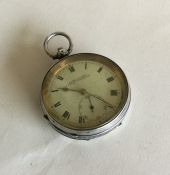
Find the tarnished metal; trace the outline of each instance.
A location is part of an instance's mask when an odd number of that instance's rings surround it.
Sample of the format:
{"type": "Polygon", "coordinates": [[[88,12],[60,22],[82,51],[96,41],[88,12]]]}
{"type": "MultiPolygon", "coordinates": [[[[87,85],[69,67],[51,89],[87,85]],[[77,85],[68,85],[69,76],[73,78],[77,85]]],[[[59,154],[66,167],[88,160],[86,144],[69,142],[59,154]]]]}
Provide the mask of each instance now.
{"type": "Polygon", "coordinates": [[[44,49],[48,56],[49,55],[51,58],[56,59],[60,59],[66,56],[67,56],[72,52],[73,46],[71,39],[66,33],[62,32],[55,32],[46,37],[45,41],[44,42],[44,49]],[[49,41],[54,37],[56,36],[62,36],[68,39],[69,44],[69,48],[68,49],[60,48],[57,49],[57,53],[54,55],[51,53],[50,52],[48,46],[49,41]]]}

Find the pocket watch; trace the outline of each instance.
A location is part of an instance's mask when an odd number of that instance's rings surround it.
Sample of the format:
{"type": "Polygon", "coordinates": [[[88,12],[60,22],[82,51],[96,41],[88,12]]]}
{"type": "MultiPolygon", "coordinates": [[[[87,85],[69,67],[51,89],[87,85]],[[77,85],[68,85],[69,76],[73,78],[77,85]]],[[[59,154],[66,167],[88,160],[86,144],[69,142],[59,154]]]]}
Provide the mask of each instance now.
{"type": "Polygon", "coordinates": [[[81,53],[70,55],[73,47],[72,41],[68,35],[62,32],[55,32],[46,37],[44,44],[44,49],[47,54],[54,59],[60,60],[52,66],[44,77],[41,90],[41,104],[45,118],[48,120],[52,127],[65,136],[75,139],[87,140],[102,136],[121,124],[128,109],[130,102],[130,88],[126,76],[120,67],[110,59],[102,55],[91,53],[81,53]],[[51,39],[59,35],[66,38],[69,43],[68,49],[58,48],[57,53],[54,55],[50,52],[48,46],[51,39]]]}

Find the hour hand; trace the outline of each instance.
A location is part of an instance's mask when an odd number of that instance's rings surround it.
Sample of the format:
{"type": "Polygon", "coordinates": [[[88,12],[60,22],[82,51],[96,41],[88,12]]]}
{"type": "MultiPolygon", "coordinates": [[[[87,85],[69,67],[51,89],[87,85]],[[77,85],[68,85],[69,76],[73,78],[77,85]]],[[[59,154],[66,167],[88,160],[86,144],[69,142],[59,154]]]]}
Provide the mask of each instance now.
{"type": "Polygon", "coordinates": [[[81,89],[72,89],[65,87],[61,88],[58,88],[52,92],[60,90],[67,92],[67,91],[71,91],[79,93],[83,95],[84,95],[83,90],[81,89]]]}

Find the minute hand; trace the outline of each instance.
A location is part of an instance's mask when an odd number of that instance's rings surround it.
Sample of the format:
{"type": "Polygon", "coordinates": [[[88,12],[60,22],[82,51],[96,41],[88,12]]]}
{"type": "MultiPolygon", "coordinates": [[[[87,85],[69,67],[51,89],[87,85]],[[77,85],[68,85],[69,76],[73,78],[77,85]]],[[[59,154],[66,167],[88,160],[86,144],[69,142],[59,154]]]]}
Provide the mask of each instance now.
{"type": "Polygon", "coordinates": [[[97,99],[101,101],[106,104],[106,105],[114,110],[115,110],[115,107],[106,101],[101,97],[100,96],[89,93],[88,92],[89,96],[92,96],[97,99]]]}

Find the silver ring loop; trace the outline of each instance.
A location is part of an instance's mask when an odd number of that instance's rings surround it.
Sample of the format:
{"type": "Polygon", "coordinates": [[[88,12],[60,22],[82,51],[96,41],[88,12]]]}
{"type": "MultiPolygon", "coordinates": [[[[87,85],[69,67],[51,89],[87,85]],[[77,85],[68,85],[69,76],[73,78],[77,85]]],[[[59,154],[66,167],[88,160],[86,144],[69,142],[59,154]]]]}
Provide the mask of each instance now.
{"type": "Polygon", "coordinates": [[[66,33],[60,32],[55,32],[53,33],[46,37],[46,38],[44,42],[44,49],[47,54],[48,55],[54,59],[60,59],[66,56],[67,56],[72,52],[73,46],[71,39],[66,33]],[[69,43],[69,48],[67,50],[63,48],[58,48],[58,50],[56,54],[57,55],[54,55],[49,52],[48,45],[49,41],[54,37],[59,35],[67,38],[69,43]]]}

